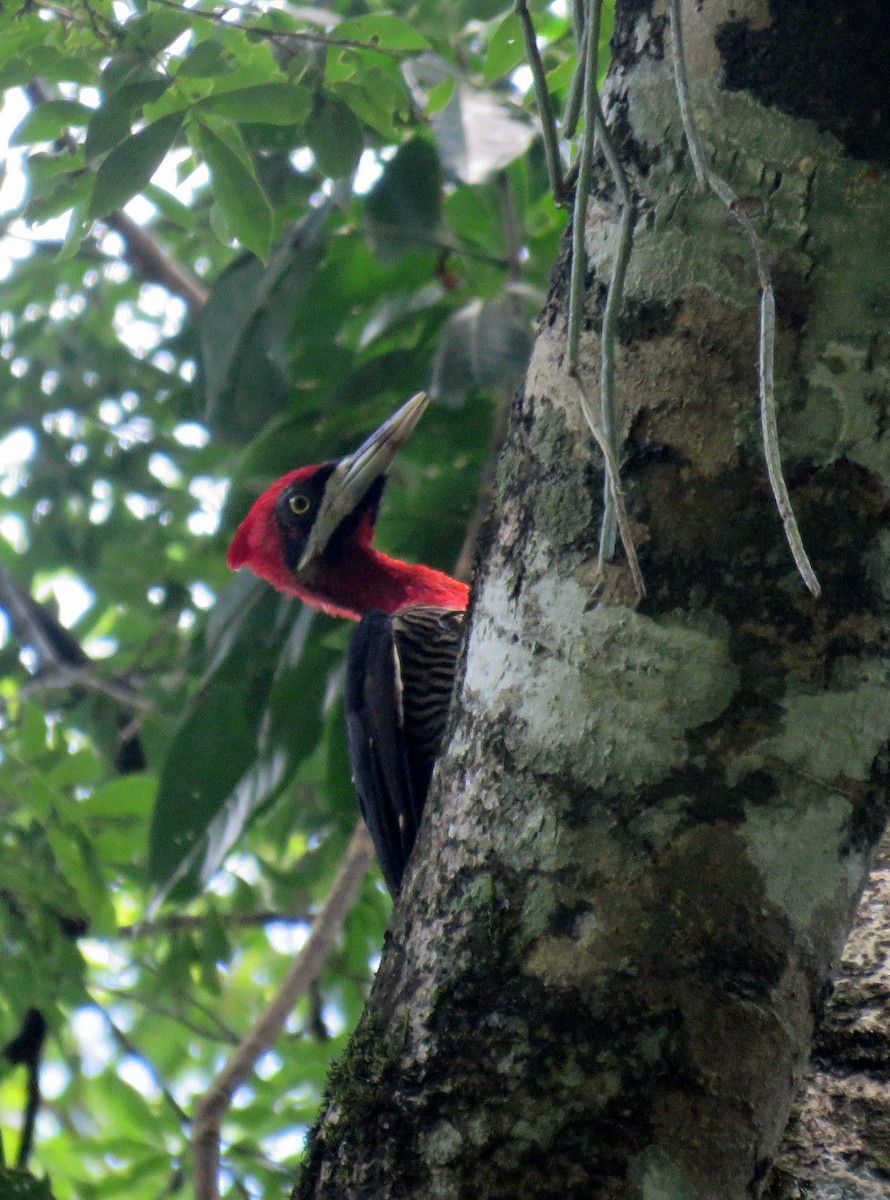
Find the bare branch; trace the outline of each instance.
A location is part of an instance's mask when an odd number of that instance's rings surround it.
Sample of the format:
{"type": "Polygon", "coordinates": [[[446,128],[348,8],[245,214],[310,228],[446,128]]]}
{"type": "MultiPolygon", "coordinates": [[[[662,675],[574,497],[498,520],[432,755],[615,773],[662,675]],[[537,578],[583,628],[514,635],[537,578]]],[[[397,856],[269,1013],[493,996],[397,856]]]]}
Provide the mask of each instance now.
{"type": "MultiPolygon", "coordinates": [[[[602,429],[616,463],[618,458],[617,405],[615,390],[615,355],[617,339],[617,322],[623,297],[626,274],[632,247],[633,231],[636,213],[628,180],[603,114],[598,91],[594,85],[591,89],[591,104],[594,110],[597,133],[621,199],[621,217],[619,227],[619,240],[602,321],[600,386],[602,429]]],[[[615,508],[617,504],[614,488],[607,482],[604,488],[604,511],[600,545],[600,564],[613,555],[615,547],[615,508]]]]}
{"type": "MultiPolygon", "coordinates": [[[[208,919],[207,915],[191,915],[175,913],[152,920],[147,920],[117,927],[112,937],[123,940],[137,940],[185,932],[200,932],[206,929],[208,919]]],[[[234,912],[214,915],[214,921],[225,928],[259,928],[273,923],[292,924],[303,924],[309,921],[309,915],[305,910],[289,912],[270,910],[261,910],[253,912],[234,912]]]]}
{"type": "Polygon", "coordinates": [[[7,613],[13,630],[20,643],[32,646],[45,669],[79,669],[92,663],[77,640],[53,615],[46,606],[37,601],[15,581],[6,568],[0,566],[0,605],[7,613]]]}
{"type": "MultiPolygon", "coordinates": [[[[153,712],[155,708],[153,701],[138,694],[129,683],[103,679],[88,668],[68,668],[61,664],[54,664],[50,670],[43,672],[23,685],[21,689],[22,696],[26,698],[35,692],[57,689],[83,688],[106,696],[122,706],[147,714],[153,712]]],[[[124,732],[126,736],[134,736],[138,731],[137,727],[129,727],[124,732]]]]}
{"type": "MultiPolygon", "coordinates": [[[[587,203],[590,196],[595,127],[593,120],[588,120],[581,145],[572,222],[572,254],[568,317],[566,369],[570,375],[577,372],[585,293],[584,272],[586,261],[585,235],[587,203]]],[[[590,91],[596,89],[600,4],[595,1],[593,11],[585,26],[585,54],[583,100],[585,114],[589,116],[591,104],[590,91]]]]}
{"type": "Polygon", "coordinates": [[[108,696],[123,706],[140,711],[152,711],[154,706],[150,700],[140,696],[129,682],[104,679],[95,672],[93,662],[83,650],[76,638],[62,625],[46,606],[37,601],[15,581],[5,568],[0,567],[0,605],[6,612],[16,636],[21,644],[32,646],[40,661],[41,673],[23,687],[23,696],[33,690],[55,687],[82,687],[108,696]]]}
{"type": "Polygon", "coordinates": [[[471,581],[476,547],[480,534],[494,498],[497,466],[500,452],[506,437],[512,396],[512,392],[504,389],[501,393],[494,419],[491,451],[482,475],[477,500],[469,520],[464,538],[457,560],[454,573],[457,578],[467,582],[471,581]]]}
{"type": "Polygon", "coordinates": [[[141,1051],[124,1030],[117,1025],[107,1010],[97,1001],[93,1000],[93,1005],[103,1018],[113,1038],[124,1054],[139,1061],[148,1071],[165,1101],[182,1125],[187,1127],[191,1124],[189,1115],[183,1110],[167,1087],[163,1077],[155,1063],[141,1051]]]}
{"type": "Polygon", "coordinates": [[[124,211],[109,213],[104,222],[124,239],[126,251],[125,257],[145,279],[162,284],[171,294],[178,295],[195,314],[205,307],[209,298],[209,289],[179,263],[169,256],[149,230],[133,221],[124,211]]]}
{"type": "Polygon", "coordinates": [[[581,111],[586,77],[587,57],[587,31],[585,27],[580,34],[575,33],[578,41],[578,59],[567,99],[562,122],[562,131],[565,138],[573,138],[577,130],[577,126],[581,111]]]}
{"type": "Polygon", "coordinates": [[[249,1078],[259,1057],[273,1046],[296,1002],[307,992],[322,970],[354,901],[373,858],[373,849],[369,835],[363,823],[358,823],[330,891],[315,919],[309,939],[294,961],[277,994],[212,1084],[198,1106],[193,1123],[193,1149],[195,1165],[195,1193],[197,1200],[219,1200],[220,1141],[221,1123],[237,1088],[249,1078]]]}
{"type": "MultiPolygon", "coordinates": [[[[218,1018],[214,1012],[191,996],[187,996],[183,990],[174,989],[170,995],[170,1006],[158,1002],[153,998],[126,988],[120,988],[94,983],[92,988],[113,997],[141,1007],[147,1011],[179,1025],[206,1041],[217,1041],[235,1047],[240,1043],[239,1035],[218,1018]],[[189,1005],[206,1018],[208,1025],[204,1025],[181,1015],[189,1005]]],[[[152,974],[152,967],[145,962],[141,962],[141,969],[152,974]]],[[[161,974],[156,967],[153,973],[157,977],[161,974]]]]}

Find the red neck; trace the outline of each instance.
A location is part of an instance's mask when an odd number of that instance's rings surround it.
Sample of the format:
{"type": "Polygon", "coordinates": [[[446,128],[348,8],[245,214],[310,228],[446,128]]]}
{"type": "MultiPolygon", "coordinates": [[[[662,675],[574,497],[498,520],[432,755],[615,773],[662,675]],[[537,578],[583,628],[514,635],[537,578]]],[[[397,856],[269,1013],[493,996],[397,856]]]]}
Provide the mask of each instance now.
{"type": "Polygon", "coordinates": [[[333,615],[358,619],[367,612],[375,610],[392,613],[409,606],[426,604],[465,610],[468,604],[469,592],[467,585],[441,572],[422,565],[412,565],[390,557],[371,547],[355,547],[342,563],[320,567],[303,583],[294,579],[291,585],[295,594],[308,603],[333,615]]]}

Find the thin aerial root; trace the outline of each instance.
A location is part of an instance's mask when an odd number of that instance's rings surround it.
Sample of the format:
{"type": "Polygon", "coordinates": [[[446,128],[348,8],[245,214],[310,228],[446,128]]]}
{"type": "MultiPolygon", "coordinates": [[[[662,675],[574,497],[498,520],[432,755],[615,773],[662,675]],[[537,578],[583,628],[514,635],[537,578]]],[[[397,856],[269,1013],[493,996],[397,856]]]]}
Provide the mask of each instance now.
{"type": "Polygon", "coordinates": [[[684,48],[680,0],[670,0],[674,70],[680,115],[695,174],[700,186],[710,188],[721,200],[748,236],[753,248],[760,284],[759,327],[759,402],[763,448],[769,478],[775,502],[781,518],[787,542],[796,566],[805,584],[814,597],[819,597],[822,590],[806,551],[789,496],[780,457],[774,388],[775,302],[769,267],[761,240],[732,187],[709,166],[692,109],[684,48]]]}

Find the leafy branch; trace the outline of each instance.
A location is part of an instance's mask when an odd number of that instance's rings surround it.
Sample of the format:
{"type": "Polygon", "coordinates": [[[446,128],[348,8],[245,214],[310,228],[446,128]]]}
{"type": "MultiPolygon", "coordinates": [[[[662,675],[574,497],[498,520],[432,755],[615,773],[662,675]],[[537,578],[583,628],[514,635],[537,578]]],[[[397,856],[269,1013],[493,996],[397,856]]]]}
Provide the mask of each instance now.
{"type": "Polygon", "coordinates": [[[378,41],[364,41],[302,30],[273,29],[256,23],[235,20],[228,17],[232,8],[208,9],[189,8],[173,0],[153,0],[157,4],[181,13],[192,19],[197,15],[229,28],[235,28],[257,36],[284,43],[296,40],[316,45],[373,52],[397,61],[417,53],[417,48],[399,50],[380,45],[378,41]]]}

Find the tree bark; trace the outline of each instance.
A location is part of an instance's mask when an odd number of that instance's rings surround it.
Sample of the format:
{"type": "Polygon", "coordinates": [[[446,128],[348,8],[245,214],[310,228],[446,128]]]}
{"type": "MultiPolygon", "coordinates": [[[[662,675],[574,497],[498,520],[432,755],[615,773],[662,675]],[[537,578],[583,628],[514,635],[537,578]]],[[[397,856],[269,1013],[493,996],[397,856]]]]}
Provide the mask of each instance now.
{"type": "MultiPolygon", "coordinates": [[[[796,574],[767,482],[757,416],[757,278],[748,243],[716,197],[697,191],[683,143],[663,12],[639,1],[620,5],[609,110],[641,208],[622,313],[617,370],[625,494],[649,594],[637,603],[626,562],[617,558],[597,580],[602,467],[564,374],[569,251],[562,256],[500,466],[495,525],[475,589],[458,713],[366,1014],[337,1073],[296,1194],[308,1197],[739,1200],[762,1194],[887,807],[890,710],[886,700],[890,541],[886,484],[890,471],[890,344],[886,331],[890,196],[886,178],[890,101],[875,85],[890,54],[890,20],[871,3],[691,2],[684,7],[693,104],[714,166],[743,197],[752,197],[778,291],[777,387],[786,478],[823,594],[815,601],[796,574]]],[[[592,396],[598,387],[598,327],[617,238],[615,193],[606,175],[586,217],[589,278],[582,378],[592,396]]]]}
{"type": "Polygon", "coordinates": [[[797,1101],[766,1191],[767,1200],[807,1200],[811,1197],[842,1200],[884,1200],[890,1192],[890,1091],[887,1086],[890,1046],[890,836],[885,834],[857,914],[856,924],[844,950],[835,987],[819,1027],[803,1092],[797,1101]]]}

